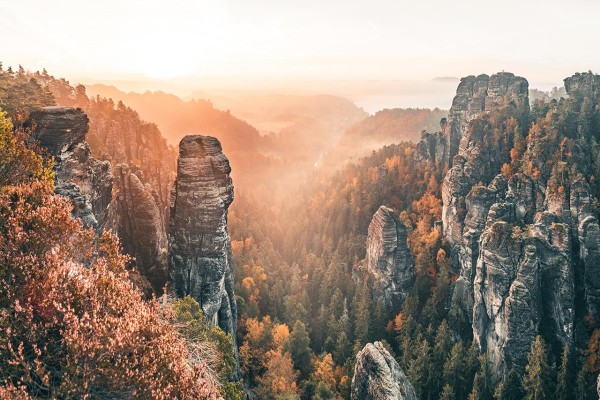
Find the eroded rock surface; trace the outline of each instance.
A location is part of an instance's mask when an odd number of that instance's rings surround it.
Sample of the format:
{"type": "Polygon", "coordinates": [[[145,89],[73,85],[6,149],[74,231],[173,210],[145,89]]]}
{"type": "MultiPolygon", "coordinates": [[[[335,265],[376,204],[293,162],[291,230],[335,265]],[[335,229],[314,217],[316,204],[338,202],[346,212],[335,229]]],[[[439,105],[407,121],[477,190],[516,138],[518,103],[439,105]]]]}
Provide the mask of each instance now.
{"type": "Polygon", "coordinates": [[[416,400],[417,397],[413,387],[396,361],[383,346],[379,341],[374,343],[369,343],[357,354],[351,388],[351,400],[416,400]]]}
{"type": "Polygon", "coordinates": [[[38,141],[55,159],[55,192],[70,199],[74,207],[73,216],[82,220],[86,226],[94,227],[99,233],[105,229],[110,229],[114,226],[115,216],[112,200],[113,177],[110,163],[106,161],[98,161],[91,156],[89,144],[85,141],[88,130],[88,116],[80,109],[65,107],[46,107],[41,110],[32,112],[25,126],[32,129],[32,138],[38,141]]]}
{"type": "Polygon", "coordinates": [[[407,231],[405,226],[391,209],[382,205],[374,215],[368,229],[368,235],[366,247],[367,251],[365,263],[367,271],[374,277],[375,289],[387,305],[396,309],[408,295],[414,284],[415,276],[411,253],[407,243],[407,231]]]}
{"type": "Polygon", "coordinates": [[[233,185],[230,176],[231,169],[227,157],[223,154],[220,142],[215,137],[192,135],[183,138],[180,142],[177,175],[171,191],[171,205],[169,231],[169,284],[172,291],[179,297],[190,295],[200,303],[207,319],[231,335],[235,339],[237,312],[234,294],[230,240],[227,229],[227,220],[228,208],[234,198],[233,185]]]}
{"type": "Polygon", "coordinates": [[[135,264],[143,277],[147,278],[153,289],[154,293],[161,294],[167,281],[167,240],[166,233],[163,227],[160,210],[152,194],[152,189],[148,184],[144,185],[137,175],[125,164],[120,164],[115,167],[115,184],[117,188],[118,230],[125,252],[135,258],[135,264]]]}

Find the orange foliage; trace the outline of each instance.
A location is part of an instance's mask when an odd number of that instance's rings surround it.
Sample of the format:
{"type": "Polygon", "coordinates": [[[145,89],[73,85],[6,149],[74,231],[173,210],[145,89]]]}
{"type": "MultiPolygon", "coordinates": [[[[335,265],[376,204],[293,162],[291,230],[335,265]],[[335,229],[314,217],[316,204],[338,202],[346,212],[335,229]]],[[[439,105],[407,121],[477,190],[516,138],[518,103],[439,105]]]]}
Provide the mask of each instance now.
{"type": "Polygon", "coordinates": [[[287,340],[288,339],[290,334],[289,327],[284,323],[280,324],[275,324],[272,330],[272,332],[274,343],[278,348],[282,348],[284,344],[287,340]]]}
{"type": "Polygon", "coordinates": [[[271,397],[272,398],[279,398],[298,394],[296,380],[298,376],[298,372],[294,370],[292,359],[288,353],[282,353],[280,349],[276,350],[272,350],[267,353],[267,359],[266,372],[258,380],[260,387],[257,391],[262,394],[261,398],[271,397]]]}
{"type": "Polygon", "coordinates": [[[156,301],[145,302],[129,280],[125,265],[129,258],[120,254],[117,239],[107,233],[96,239],[92,230],[83,230],[80,221],[71,219],[70,204],[65,200],[52,194],[51,184],[41,182],[27,186],[5,187],[0,190],[0,363],[0,376],[5,394],[18,389],[36,397],[59,398],[119,397],[123,396],[134,399],[220,398],[215,380],[202,360],[195,357],[187,343],[170,323],[171,319],[156,301]]]}

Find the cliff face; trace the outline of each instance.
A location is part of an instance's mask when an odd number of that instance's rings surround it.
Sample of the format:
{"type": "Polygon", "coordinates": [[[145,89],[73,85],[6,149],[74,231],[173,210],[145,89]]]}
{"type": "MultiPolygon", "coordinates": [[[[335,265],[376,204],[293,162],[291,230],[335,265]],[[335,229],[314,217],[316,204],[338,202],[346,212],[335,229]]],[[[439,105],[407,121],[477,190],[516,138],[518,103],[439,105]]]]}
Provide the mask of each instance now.
{"type": "Polygon", "coordinates": [[[413,387],[396,361],[383,346],[379,341],[373,344],[369,343],[357,354],[351,388],[351,400],[416,400],[417,398],[413,387]]]}
{"type": "Polygon", "coordinates": [[[85,140],[88,130],[88,116],[80,109],[65,107],[47,107],[41,110],[32,112],[25,126],[32,129],[32,139],[37,140],[55,159],[55,192],[69,198],[74,206],[73,216],[82,220],[86,226],[94,227],[99,233],[105,229],[111,229],[115,223],[115,216],[112,198],[113,178],[109,162],[102,162],[91,157],[90,147],[85,140]]]}
{"type": "MultiPolygon", "coordinates": [[[[450,114],[446,135],[450,144],[450,154],[457,152],[442,184],[444,235],[452,249],[453,264],[458,268],[459,277],[454,286],[450,314],[454,326],[471,332],[482,350],[487,352],[497,378],[514,368],[523,373],[532,341],[542,328],[554,349],[574,343],[577,270],[583,275],[585,297],[589,311],[597,316],[600,295],[600,260],[600,228],[597,217],[590,207],[592,196],[586,179],[566,179],[558,185],[550,179],[553,167],[535,162],[534,145],[524,149],[523,160],[529,159],[541,169],[533,175],[520,171],[510,174],[508,181],[499,173],[503,163],[510,162],[509,153],[519,126],[513,122],[526,121],[529,111],[527,103],[527,82],[522,78],[503,73],[489,77],[485,76],[465,78],[461,81],[450,114]]],[[[598,86],[595,78],[577,75],[564,81],[568,90],[595,96],[598,86]]]]}
{"type": "Polygon", "coordinates": [[[135,263],[141,273],[151,285],[154,293],[162,293],[167,280],[167,238],[161,217],[160,208],[152,194],[152,188],[144,184],[129,166],[125,164],[118,164],[115,169],[117,192],[117,204],[119,220],[118,225],[118,233],[121,238],[125,252],[135,258],[135,263]]]}
{"type": "Polygon", "coordinates": [[[455,155],[465,151],[470,142],[464,134],[470,122],[484,113],[488,114],[509,106],[514,107],[522,113],[528,113],[529,109],[528,90],[528,82],[523,78],[515,76],[511,73],[502,72],[489,76],[484,74],[477,76],[469,76],[462,79],[458,87],[450,109],[445,132],[449,144],[447,160],[451,163],[455,155]]]}
{"type": "Polygon", "coordinates": [[[233,289],[233,281],[230,239],[227,230],[227,218],[228,208],[233,200],[233,185],[230,176],[231,169],[227,157],[223,154],[220,142],[212,137],[195,135],[185,137],[180,141],[177,175],[171,193],[171,206],[169,230],[169,285],[178,297],[190,295],[200,303],[207,319],[231,335],[235,339],[236,316],[237,312],[233,289]]]}
{"type": "Polygon", "coordinates": [[[366,247],[367,253],[365,262],[367,271],[374,277],[376,290],[387,305],[396,309],[412,289],[415,279],[415,274],[410,250],[407,244],[407,229],[391,209],[382,205],[374,215],[369,227],[366,247]]]}
{"type": "Polygon", "coordinates": [[[447,238],[451,245],[457,245],[461,240],[466,209],[464,200],[473,186],[479,182],[488,182],[499,172],[502,165],[508,158],[509,146],[503,144],[495,131],[491,122],[505,114],[509,114],[518,121],[525,121],[529,115],[528,82],[523,78],[517,77],[510,73],[500,73],[490,76],[482,75],[477,77],[471,76],[462,79],[450,110],[445,132],[449,144],[447,160],[451,162],[451,168],[446,175],[442,186],[443,208],[442,218],[447,238]]]}

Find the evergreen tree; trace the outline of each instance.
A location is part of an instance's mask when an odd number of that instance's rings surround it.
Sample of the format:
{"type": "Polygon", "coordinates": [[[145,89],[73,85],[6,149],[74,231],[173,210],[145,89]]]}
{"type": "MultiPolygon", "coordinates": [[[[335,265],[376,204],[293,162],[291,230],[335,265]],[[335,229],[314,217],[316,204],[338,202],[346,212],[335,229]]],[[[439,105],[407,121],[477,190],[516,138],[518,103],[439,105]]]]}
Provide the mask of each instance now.
{"type": "Polygon", "coordinates": [[[300,373],[301,379],[307,379],[311,371],[311,350],[309,346],[310,340],[306,331],[305,326],[301,321],[296,321],[294,325],[293,330],[289,337],[287,344],[287,349],[291,356],[294,366],[300,373]]]}
{"type": "Polygon", "coordinates": [[[431,349],[427,340],[425,339],[420,340],[419,345],[416,351],[415,358],[411,361],[407,372],[407,376],[414,388],[418,398],[427,398],[431,391],[430,380],[430,371],[432,370],[431,357],[431,349]]]}
{"type": "Polygon", "coordinates": [[[576,396],[577,400],[584,400],[592,398],[589,393],[589,389],[588,378],[588,374],[586,371],[585,365],[584,364],[577,374],[576,383],[576,396]]]}
{"type": "Polygon", "coordinates": [[[525,399],[530,400],[543,400],[553,398],[551,388],[552,382],[550,374],[551,367],[548,360],[547,349],[545,344],[541,336],[537,336],[532,344],[530,352],[528,356],[528,363],[526,367],[526,374],[523,379],[523,384],[525,392],[525,399]]]}
{"type": "Polygon", "coordinates": [[[456,396],[452,386],[451,386],[447,384],[443,387],[443,389],[440,395],[439,400],[455,400],[456,396]]]}
{"type": "Polygon", "coordinates": [[[434,342],[435,343],[432,352],[432,360],[433,368],[431,372],[433,389],[435,393],[440,393],[443,386],[443,369],[444,363],[453,346],[450,329],[445,319],[443,320],[437,329],[434,342]]]}
{"type": "Polygon", "coordinates": [[[558,373],[556,391],[556,400],[574,400],[574,394],[572,388],[572,384],[573,378],[572,373],[572,363],[569,346],[565,345],[563,349],[561,360],[561,365],[558,373]]]}
{"type": "Polygon", "coordinates": [[[522,400],[525,394],[523,390],[521,378],[515,369],[511,369],[507,374],[503,381],[499,384],[495,396],[497,400],[522,400]]]}
{"type": "Polygon", "coordinates": [[[464,397],[466,381],[467,368],[465,360],[466,355],[462,342],[459,342],[454,345],[443,366],[443,375],[445,384],[455,388],[455,392],[457,399],[465,398],[464,397]]]}
{"type": "Polygon", "coordinates": [[[359,341],[364,346],[370,339],[370,333],[372,312],[371,307],[370,294],[367,285],[364,285],[359,293],[355,311],[355,339],[359,341]]]}
{"type": "Polygon", "coordinates": [[[342,332],[337,339],[335,347],[334,355],[334,359],[337,365],[342,365],[346,359],[350,356],[351,348],[351,343],[348,339],[345,332],[342,332]]]}
{"type": "Polygon", "coordinates": [[[476,374],[473,383],[473,388],[469,397],[469,400],[482,400],[491,399],[493,394],[492,380],[492,376],[488,361],[487,354],[480,355],[479,362],[480,366],[479,370],[476,374]]]}

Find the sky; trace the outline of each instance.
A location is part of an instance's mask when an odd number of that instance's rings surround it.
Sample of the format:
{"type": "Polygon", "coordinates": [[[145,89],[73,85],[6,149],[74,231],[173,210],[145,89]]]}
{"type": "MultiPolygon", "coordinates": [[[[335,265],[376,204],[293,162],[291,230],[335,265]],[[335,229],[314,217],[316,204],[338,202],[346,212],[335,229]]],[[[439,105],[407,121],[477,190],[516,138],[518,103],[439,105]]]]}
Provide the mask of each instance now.
{"type": "Polygon", "coordinates": [[[370,81],[426,82],[438,77],[455,77],[506,70],[527,77],[531,83],[544,88],[560,85],[563,78],[577,71],[600,71],[600,29],[597,24],[600,7],[599,0],[463,0],[441,1],[371,0],[367,1],[339,0],[95,0],[0,0],[0,23],[5,34],[0,44],[0,60],[6,65],[21,65],[30,70],[45,68],[54,75],[82,81],[116,81],[193,82],[194,89],[201,90],[203,86],[264,84],[271,81],[286,85],[295,82],[370,81]]]}

